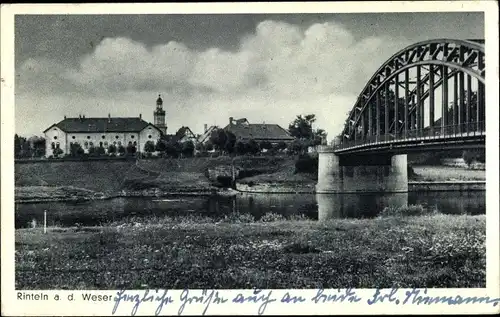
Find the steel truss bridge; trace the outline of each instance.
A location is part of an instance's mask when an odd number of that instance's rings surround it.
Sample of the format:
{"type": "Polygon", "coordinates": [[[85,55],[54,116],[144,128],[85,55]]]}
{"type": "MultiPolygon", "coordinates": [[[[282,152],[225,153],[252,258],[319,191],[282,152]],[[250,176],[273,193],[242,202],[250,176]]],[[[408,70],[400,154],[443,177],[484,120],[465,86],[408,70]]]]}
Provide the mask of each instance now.
{"type": "Polygon", "coordinates": [[[333,145],[334,152],[339,155],[356,153],[365,154],[386,152],[405,153],[412,151],[425,151],[437,149],[468,148],[485,147],[485,61],[484,40],[468,40],[436,39],[413,44],[396,53],[380,67],[368,82],[360,94],[346,121],[341,137],[336,140],[333,145]]]}

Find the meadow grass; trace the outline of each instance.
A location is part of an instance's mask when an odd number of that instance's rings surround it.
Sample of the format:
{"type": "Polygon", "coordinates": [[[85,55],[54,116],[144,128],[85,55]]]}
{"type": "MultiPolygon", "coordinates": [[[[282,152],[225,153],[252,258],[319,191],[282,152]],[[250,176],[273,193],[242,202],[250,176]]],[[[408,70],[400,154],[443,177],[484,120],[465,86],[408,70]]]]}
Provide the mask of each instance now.
{"type": "Polygon", "coordinates": [[[485,287],[485,216],[427,214],[418,216],[385,215],[374,219],[334,219],[320,222],[301,218],[285,220],[275,215],[266,215],[264,220],[255,221],[244,215],[234,215],[218,221],[207,218],[180,218],[158,217],[150,220],[132,219],[99,227],[79,228],[54,228],[44,235],[41,229],[16,229],[16,289],[124,289],[164,288],[171,289],[194,288],[263,288],[412,287],[485,287]]]}
{"type": "Polygon", "coordinates": [[[457,167],[441,166],[413,166],[413,169],[416,175],[415,174],[414,180],[423,181],[477,181],[486,179],[486,172],[483,170],[475,170],[457,167]]]}

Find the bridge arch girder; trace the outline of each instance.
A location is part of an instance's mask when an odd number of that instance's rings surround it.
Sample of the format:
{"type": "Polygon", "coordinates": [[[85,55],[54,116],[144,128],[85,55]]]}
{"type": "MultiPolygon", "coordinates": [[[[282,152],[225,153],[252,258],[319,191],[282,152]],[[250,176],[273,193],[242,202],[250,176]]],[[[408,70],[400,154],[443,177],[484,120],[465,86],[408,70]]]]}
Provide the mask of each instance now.
{"type": "MultiPolygon", "coordinates": [[[[477,79],[480,84],[484,85],[485,75],[484,44],[478,41],[443,39],[436,39],[413,44],[403,49],[395,54],[383,64],[371,78],[365,86],[348,116],[342,135],[344,137],[351,138],[355,132],[368,105],[372,102],[374,97],[384,88],[394,82],[396,77],[412,68],[417,67],[431,66],[438,68],[446,67],[452,71],[447,75],[447,79],[452,74],[461,72],[477,79]]],[[[429,74],[421,78],[417,78],[417,86],[407,94],[413,99],[421,85],[425,87],[429,80],[429,74]]],[[[434,84],[432,89],[436,89],[442,84],[442,76],[434,84]]],[[[429,96],[429,87],[422,96],[421,101],[429,96]]],[[[414,107],[407,112],[412,113],[416,107],[414,107]]]]}

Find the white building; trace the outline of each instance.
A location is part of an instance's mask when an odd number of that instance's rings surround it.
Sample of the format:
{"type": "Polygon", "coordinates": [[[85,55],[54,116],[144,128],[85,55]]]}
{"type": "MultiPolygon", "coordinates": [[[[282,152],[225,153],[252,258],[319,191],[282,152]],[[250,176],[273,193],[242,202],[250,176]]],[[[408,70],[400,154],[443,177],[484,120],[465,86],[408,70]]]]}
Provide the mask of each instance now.
{"type": "Polygon", "coordinates": [[[58,123],[52,125],[44,131],[46,142],[46,157],[53,155],[54,149],[59,148],[62,150],[62,155],[70,153],[70,148],[73,143],[78,143],[88,154],[90,147],[103,147],[107,153],[108,146],[114,144],[117,150],[122,145],[125,149],[130,145],[134,146],[138,152],[142,152],[147,142],[150,141],[155,144],[166,131],[165,118],[165,113],[162,109],[162,100],[160,96],[157,100],[157,107],[154,113],[156,125],[142,120],[142,116],[136,117],[114,117],[86,118],[84,115],[77,118],[66,118],[58,123]]]}

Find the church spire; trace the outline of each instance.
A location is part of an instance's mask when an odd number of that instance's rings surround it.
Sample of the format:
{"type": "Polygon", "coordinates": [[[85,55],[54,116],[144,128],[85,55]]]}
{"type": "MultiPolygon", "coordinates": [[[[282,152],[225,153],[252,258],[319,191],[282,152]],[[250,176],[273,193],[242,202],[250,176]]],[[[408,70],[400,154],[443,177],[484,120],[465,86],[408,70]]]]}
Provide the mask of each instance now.
{"type": "Polygon", "coordinates": [[[159,94],[157,99],[156,102],[156,109],[154,112],[154,122],[155,126],[159,128],[162,132],[162,133],[166,134],[167,130],[166,121],[166,114],[162,107],[163,103],[163,101],[160,94],[159,94]]]}
{"type": "Polygon", "coordinates": [[[156,101],[157,108],[162,108],[163,101],[160,94],[159,93],[158,98],[156,101]]]}

